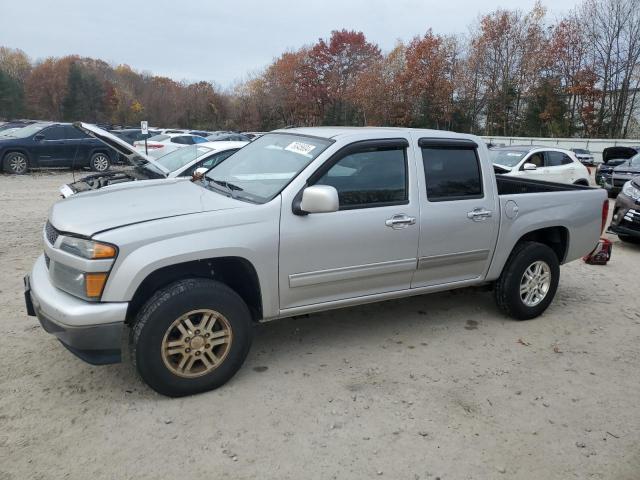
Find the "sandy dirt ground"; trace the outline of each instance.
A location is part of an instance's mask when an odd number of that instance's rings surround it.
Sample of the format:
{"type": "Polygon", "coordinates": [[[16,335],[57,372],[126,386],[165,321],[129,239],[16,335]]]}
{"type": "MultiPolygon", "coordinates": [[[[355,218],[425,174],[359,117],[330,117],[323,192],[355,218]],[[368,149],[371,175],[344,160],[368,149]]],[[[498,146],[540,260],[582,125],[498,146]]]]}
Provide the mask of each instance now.
{"type": "Polygon", "coordinates": [[[57,198],[57,187],[71,179],[71,173],[59,172],[17,177],[0,175],[0,346],[3,360],[0,370],[0,480],[45,479],[222,479],[500,479],[640,479],[640,297],[638,293],[639,247],[622,244],[614,235],[613,260],[606,266],[589,266],[579,260],[563,267],[557,298],[542,318],[526,322],[514,322],[498,313],[490,293],[465,290],[370,305],[259,325],[247,363],[229,384],[216,391],[178,400],[161,397],[142,384],[128,363],[95,368],[75,358],[24,312],[22,278],[42,249],[41,231],[49,207],[57,198]]]}

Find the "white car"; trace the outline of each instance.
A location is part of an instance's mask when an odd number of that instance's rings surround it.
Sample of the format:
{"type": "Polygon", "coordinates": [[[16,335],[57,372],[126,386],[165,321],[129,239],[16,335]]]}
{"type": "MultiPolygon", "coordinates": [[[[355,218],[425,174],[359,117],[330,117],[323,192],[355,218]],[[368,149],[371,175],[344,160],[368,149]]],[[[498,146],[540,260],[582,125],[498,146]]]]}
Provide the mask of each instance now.
{"type": "Polygon", "coordinates": [[[134,168],[130,170],[112,171],[88,176],[61,187],[60,192],[65,198],[80,192],[99,189],[119,184],[135,181],[169,179],[175,179],[179,177],[191,177],[195,170],[201,168],[210,169],[222,162],[250,142],[208,142],[187,146],[178,149],[160,158],[156,159],[132,149],[128,143],[112,134],[93,125],[79,123],[74,125],[87,134],[96,138],[120,153],[134,168]]]}
{"type": "Polygon", "coordinates": [[[572,151],[560,148],[528,146],[504,146],[506,147],[494,148],[489,150],[496,172],[505,175],[559,183],[589,186],[589,173],[587,169],[576,157],[572,151]]]}
{"type": "Polygon", "coordinates": [[[145,146],[145,140],[134,142],[133,146],[138,152],[145,153],[146,147],[146,154],[154,158],[158,158],[182,147],[197,144],[206,143],[207,139],[196,135],[176,133],[164,133],[148,138],[145,146]]]}

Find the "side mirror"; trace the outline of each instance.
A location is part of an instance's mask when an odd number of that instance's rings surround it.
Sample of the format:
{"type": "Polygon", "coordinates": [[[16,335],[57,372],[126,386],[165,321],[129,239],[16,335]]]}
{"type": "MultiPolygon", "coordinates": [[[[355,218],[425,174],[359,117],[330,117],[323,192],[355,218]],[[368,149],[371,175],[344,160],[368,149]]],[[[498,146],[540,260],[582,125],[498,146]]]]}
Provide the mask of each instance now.
{"type": "Polygon", "coordinates": [[[201,180],[208,171],[209,169],[205,167],[200,167],[196,169],[195,170],[192,175],[192,181],[194,181],[201,180]]]}
{"type": "Polygon", "coordinates": [[[523,170],[528,171],[530,171],[537,170],[537,166],[535,164],[531,163],[524,163],[523,168],[523,170]]]}
{"type": "Polygon", "coordinates": [[[299,208],[300,213],[326,213],[338,211],[339,207],[339,199],[337,190],[334,187],[325,185],[315,185],[307,187],[303,190],[299,208]]]}
{"type": "Polygon", "coordinates": [[[39,141],[37,142],[44,140],[45,137],[44,134],[39,134],[41,133],[37,134],[33,137],[34,142],[35,141],[39,141]]]}

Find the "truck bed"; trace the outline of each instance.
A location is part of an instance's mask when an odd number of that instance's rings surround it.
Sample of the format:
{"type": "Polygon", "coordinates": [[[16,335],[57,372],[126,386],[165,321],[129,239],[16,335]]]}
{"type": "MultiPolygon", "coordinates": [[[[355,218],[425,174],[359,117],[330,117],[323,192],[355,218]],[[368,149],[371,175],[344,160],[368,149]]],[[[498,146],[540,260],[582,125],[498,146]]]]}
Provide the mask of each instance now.
{"type": "Polygon", "coordinates": [[[588,190],[593,187],[589,187],[580,185],[563,184],[537,180],[525,179],[513,177],[507,177],[496,173],[496,180],[499,195],[508,195],[532,193],[552,192],[556,192],[578,190],[588,190]]]}

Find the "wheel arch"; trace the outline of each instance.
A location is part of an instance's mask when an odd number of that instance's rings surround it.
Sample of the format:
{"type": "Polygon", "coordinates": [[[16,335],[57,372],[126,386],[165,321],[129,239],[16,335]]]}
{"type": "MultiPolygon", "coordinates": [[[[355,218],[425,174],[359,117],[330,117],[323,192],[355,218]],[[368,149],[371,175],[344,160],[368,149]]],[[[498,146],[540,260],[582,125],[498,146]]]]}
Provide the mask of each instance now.
{"type": "Polygon", "coordinates": [[[263,318],[262,296],[258,274],[253,264],[243,257],[231,256],[188,261],[161,267],[148,274],[137,287],[129,304],[127,315],[127,322],[130,323],[144,304],[158,290],[180,279],[193,278],[206,278],[220,281],[236,292],[245,302],[249,308],[254,321],[258,321],[263,318]]]}
{"type": "Polygon", "coordinates": [[[511,251],[512,253],[516,248],[517,246],[524,242],[532,241],[544,244],[550,247],[556,255],[560,264],[564,263],[568,251],[569,241],[569,230],[563,226],[552,226],[536,229],[528,232],[522,235],[515,243],[511,251]]]}

